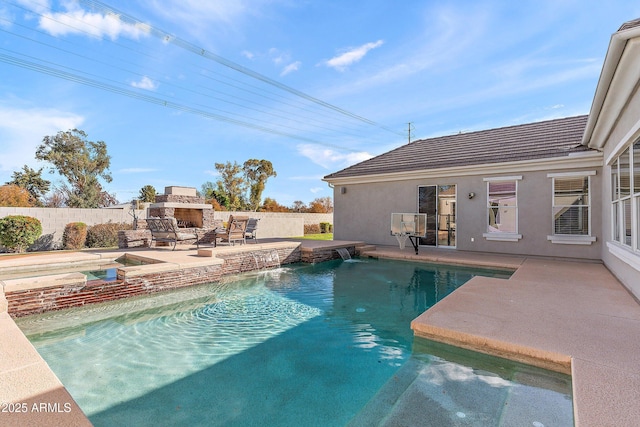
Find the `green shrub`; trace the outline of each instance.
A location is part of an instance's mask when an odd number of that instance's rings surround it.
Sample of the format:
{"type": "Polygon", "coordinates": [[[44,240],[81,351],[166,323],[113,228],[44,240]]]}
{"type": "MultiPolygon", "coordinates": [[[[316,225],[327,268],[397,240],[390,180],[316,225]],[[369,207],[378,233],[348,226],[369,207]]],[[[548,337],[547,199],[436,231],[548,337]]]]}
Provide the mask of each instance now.
{"type": "Polygon", "coordinates": [[[114,247],[118,246],[118,231],[132,229],[131,224],[125,223],[110,223],[97,224],[88,228],[86,239],[86,246],[90,248],[95,248],[114,247]]]}
{"type": "Polygon", "coordinates": [[[75,250],[84,248],[86,240],[87,234],[87,227],[85,223],[79,222],[74,222],[66,225],[63,233],[63,248],[75,250]]]}
{"type": "Polygon", "coordinates": [[[332,231],[332,224],[328,222],[321,222],[319,225],[321,234],[322,233],[331,233],[332,231]]]}
{"type": "Polygon", "coordinates": [[[319,224],[308,224],[304,225],[304,234],[320,234],[320,228],[319,224]]]}
{"type": "Polygon", "coordinates": [[[40,236],[42,232],[41,222],[36,218],[25,216],[18,215],[14,216],[6,216],[0,220],[0,245],[4,246],[10,252],[25,252],[29,246],[33,244],[40,236]]]}

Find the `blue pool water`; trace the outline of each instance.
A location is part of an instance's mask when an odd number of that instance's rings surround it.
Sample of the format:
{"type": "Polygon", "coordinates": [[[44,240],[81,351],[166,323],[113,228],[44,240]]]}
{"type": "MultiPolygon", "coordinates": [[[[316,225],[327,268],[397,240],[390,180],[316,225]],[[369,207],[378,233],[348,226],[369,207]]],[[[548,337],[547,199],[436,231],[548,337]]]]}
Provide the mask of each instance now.
{"type": "Polygon", "coordinates": [[[573,425],[569,377],[414,339],[409,322],[476,274],[506,277],[504,273],[383,260],[365,260],[358,262],[333,261],[314,265],[296,265],[237,277],[232,281],[189,288],[167,293],[18,319],[18,324],[96,426],[221,425],[343,426],[394,425],[527,425],[544,426],[573,425]]]}

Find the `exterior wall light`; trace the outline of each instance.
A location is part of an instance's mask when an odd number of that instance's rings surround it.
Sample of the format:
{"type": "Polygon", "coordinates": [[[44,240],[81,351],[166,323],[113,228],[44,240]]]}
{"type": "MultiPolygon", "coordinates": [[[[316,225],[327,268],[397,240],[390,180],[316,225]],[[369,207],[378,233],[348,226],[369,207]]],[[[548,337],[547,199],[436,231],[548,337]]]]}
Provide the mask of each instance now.
{"type": "Polygon", "coordinates": [[[468,198],[471,199],[475,197],[475,193],[474,192],[471,192],[468,194],[468,198]]]}
{"type": "Polygon", "coordinates": [[[342,188],[341,186],[340,192],[341,194],[345,194],[347,192],[347,188],[343,186],[342,188]]]}

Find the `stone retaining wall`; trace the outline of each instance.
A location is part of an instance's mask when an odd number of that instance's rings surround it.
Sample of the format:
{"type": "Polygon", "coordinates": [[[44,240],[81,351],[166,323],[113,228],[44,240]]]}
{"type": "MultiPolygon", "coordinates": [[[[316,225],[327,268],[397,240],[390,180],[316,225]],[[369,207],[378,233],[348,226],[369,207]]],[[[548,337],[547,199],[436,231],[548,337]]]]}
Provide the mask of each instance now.
{"type": "Polygon", "coordinates": [[[5,292],[8,313],[13,317],[18,317],[91,304],[105,302],[135,296],[150,294],[167,290],[220,281],[223,276],[298,262],[301,260],[300,244],[274,249],[258,249],[254,251],[233,251],[217,254],[217,258],[223,259],[225,263],[160,271],[146,274],[128,276],[119,274],[119,280],[115,282],[92,281],[86,283],[86,276],[82,279],[61,285],[5,292]],[[270,264],[257,261],[266,258],[273,260],[270,264]]]}
{"type": "MultiPolygon", "coordinates": [[[[325,249],[306,250],[302,251],[301,261],[307,263],[315,263],[327,261],[341,258],[340,254],[337,252],[335,248],[329,248],[325,249]]],[[[352,257],[356,256],[356,249],[353,245],[349,247],[345,247],[349,252],[352,257]]]]}

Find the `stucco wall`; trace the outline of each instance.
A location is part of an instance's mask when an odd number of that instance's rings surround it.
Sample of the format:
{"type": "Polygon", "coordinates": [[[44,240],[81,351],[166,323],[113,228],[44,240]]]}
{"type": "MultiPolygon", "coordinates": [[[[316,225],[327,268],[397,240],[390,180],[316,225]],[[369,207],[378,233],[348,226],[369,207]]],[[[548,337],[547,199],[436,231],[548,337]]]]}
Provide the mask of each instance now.
{"type": "Polygon", "coordinates": [[[286,237],[298,237],[304,235],[304,225],[311,224],[318,224],[321,222],[328,222],[333,224],[333,214],[295,213],[259,212],[244,212],[216,211],[214,214],[214,219],[227,221],[230,215],[238,215],[247,216],[260,219],[257,234],[258,239],[263,238],[286,237]]]}
{"type": "MultiPolygon", "coordinates": [[[[487,227],[487,185],[482,178],[501,176],[499,174],[385,182],[336,186],[334,190],[334,239],[339,240],[363,240],[367,243],[385,245],[398,245],[396,238],[390,235],[390,218],[392,212],[417,212],[418,185],[457,185],[457,250],[591,259],[600,259],[602,232],[601,225],[602,218],[601,199],[595,196],[592,202],[592,235],[598,239],[592,245],[576,245],[554,244],[546,238],[552,233],[552,179],[547,177],[547,171],[512,173],[523,177],[518,183],[518,199],[519,233],[523,237],[517,242],[488,241],[483,236],[487,227]],[[472,191],[476,197],[467,198],[472,191]],[[347,190],[342,193],[342,186],[347,190]]],[[[553,172],[563,172],[595,170],[597,175],[591,177],[591,193],[597,195],[601,194],[602,180],[602,169],[592,168],[554,170],[553,172]]]]}
{"type": "MultiPolygon", "coordinates": [[[[602,211],[604,239],[605,243],[601,247],[601,258],[609,270],[640,300],[640,254],[630,249],[612,241],[611,198],[611,185],[605,185],[602,194],[602,211]]],[[[616,156],[627,146],[640,138],[640,95],[637,87],[619,117],[604,147],[604,158],[606,162],[612,155],[616,156]]],[[[604,166],[604,182],[611,183],[611,168],[609,163],[604,166]]]]}
{"type": "MultiPolygon", "coordinates": [[[[39,219],[43,229],[42,234],[34,248],[35,249],[48,249],[60,246],[64,229],[67,224],[74,222],[82,222],[89,226],[97,224],[110,222],[117,223],[133,223],[133,218],[130,214],[130,209],[89,209],[67,208],[26,208],[0,207],[0,218],[11,215],[21,215],[33,217],[39,219]]],[[[139,217],[145,217],[143,209],[136,212],[139,217]]]]}

